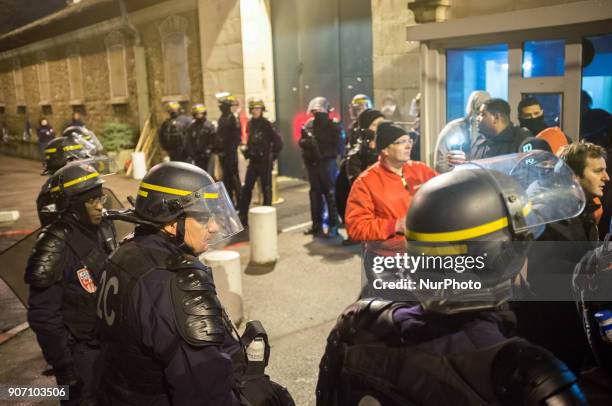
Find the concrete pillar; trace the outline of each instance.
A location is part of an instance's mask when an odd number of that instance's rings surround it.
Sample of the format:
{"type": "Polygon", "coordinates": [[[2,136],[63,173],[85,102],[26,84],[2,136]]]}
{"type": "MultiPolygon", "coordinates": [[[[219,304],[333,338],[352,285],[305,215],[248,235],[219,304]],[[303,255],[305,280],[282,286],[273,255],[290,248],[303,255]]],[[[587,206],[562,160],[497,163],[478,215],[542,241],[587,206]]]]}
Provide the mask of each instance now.
{"type": "Polygon", "coordinates": [[[408,3],[408,8],[414,12],[415,20],[418,23],[443,22],[448,20],[450,15],[450,7],[451,5],[450,0],[417,0],[411,3],[408,3]]]}
{"type": "Polygon", "coordinates": [[[243,304],[242,278],[239,252],[227,250],[217,250],[204,253],[200,256],[200,260],[212,268],[216,288],[220,299],[234,323],[239,324],[244,320],[243,304]]]}
{"type": "Polygon", "coordinates": [[[260,206],[249,209],[249,230],[250,252],[250,260],[257,264],[268,264],[276,262],[278,257],[277,217],[276,208],[269,206],[260,206]]]}

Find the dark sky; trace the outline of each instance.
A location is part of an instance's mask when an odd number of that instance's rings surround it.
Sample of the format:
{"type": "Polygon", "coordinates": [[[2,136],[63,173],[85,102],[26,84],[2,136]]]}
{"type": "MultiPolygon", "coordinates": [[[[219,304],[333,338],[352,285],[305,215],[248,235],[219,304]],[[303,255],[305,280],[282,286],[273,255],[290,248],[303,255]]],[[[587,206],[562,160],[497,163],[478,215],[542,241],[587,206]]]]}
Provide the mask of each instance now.
{"type": "Polygon", "coordinates": [[[0,0],[0,30],[0,34],[6,33],[40,18],[53,13],[61,9],[66,6],[66,0],[0,0]]]}

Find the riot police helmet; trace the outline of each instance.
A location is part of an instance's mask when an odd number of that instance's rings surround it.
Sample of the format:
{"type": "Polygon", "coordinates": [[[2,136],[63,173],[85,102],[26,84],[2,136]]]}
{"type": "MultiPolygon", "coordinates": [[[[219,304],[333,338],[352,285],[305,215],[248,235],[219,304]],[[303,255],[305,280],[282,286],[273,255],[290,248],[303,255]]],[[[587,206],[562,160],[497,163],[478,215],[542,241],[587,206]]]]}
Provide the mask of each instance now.
{"type": "Polygon", "coordinates": [[[76,203],[81,210],[82,203],[92,198],[98,198],[102,199],[103,194],[102,189],[103,180],[95,168],[86,163],[77,161],[68,164],[56,172],[51,178],[51,184],[50,191],[52,199],[56,206],[57,210],[61,212],[66,210],[76,203]]]}
{"type": "Polygon", "coordinates": [[[192,116],[195,118],[199,117],[197,116],[199,115],[206,116],[207,112],[207,111],[206,107],[202,104],[196,104],[192,106],[192,116]]]}
{"type": "Polygon", "coordinates": [[[206,228],[215,223],[217,231],[209,241],[212,244],[231,237],[241,231],[243,227],[222,182],[215,182],[207,172],[194,165],[181,162],[166,162],[154,166],[146,175],[140,184],[135,204],[135,213],[137,217],[161,228],[167,224],[177,222],[178,238],[182,240],[183,236],[179,235],[184,231],[185,220],[190,217],[206,228]]]}
{"type": "Polygon", "coordinates": [[[261,108],[262,112],[267,110],[266,109],[265,104],[262,98],[251,98],[248,103],[248,107],[250,111],[251,110],[255,108],[261,108]]]}
{"type": "Polygon", "coordinates": [[[367,95],[363,94],[357,94],[352,98],[351,103],[352,106],[361,108],[361,110],[369,109],[373,108],[373,105],[371,99],[367,95]]]}
{"type": "Polygon", "coordinates": [[[166,104],[166,111],[171,114],[177,114],[179,113],[181,108],[180,104],[176,101],[171,101],[166,104]]]}
{"type": "Polygon", "coordinates": [[[215,95],[220,106],[224,105],[229,107],[238,105],[238,101],[235,95],[232,94],[228,92],[223,92],[215,95]]]}
{"type": "Polygon", "coordinates": [[[307,110],[308,113],[312,113],[321,112],[328,113],[333,110],[327,98],[320,96],[314,98],[309,102],[307,110]]]}
{"type": "Polygon", "coordinates": [[[46,146],[44,150],[46,165],[46,169],[45,173],[52,174],[64,166],[71,161],[90,158],[92,156],[92,152],[90,146],[72,137],[66,137],[62,136],[51,140],[46,146]]]}
{"type": "MultiPolygon", "coordinates": [[[[542,225],[559,219],[577,216],[584,207],[585,195],[579,192],[577,182],[565,168],[548,174],[556,177],[557,187],[547,195],[530,188],[526,180],[533,181],[533,176],[517,169],[517,162],[524,160],[524,155],[510,155],[493,162],[475,162],[433,178],[418,189],[412,201],[406,220],[406,250],[408,255],[421,257],[421,267],[409,275],[418,288],[413,291],[425,309],[448,314],[497,307],[511,298],[512,282],[523,268],[531,242],[535,239],[542,225]],[[562,213],[548,209],[553,203],[563,205],[562,213]],[[548,200],[536,202],[537,198],[548,200]]],[[[556,157],[539,150],[540,159],[548,161],[556,157]]],[[[539,170],[534,164],[528,170],[539,170]]],[[[565,165],[557,160],[558,167],[565,165]]]]}

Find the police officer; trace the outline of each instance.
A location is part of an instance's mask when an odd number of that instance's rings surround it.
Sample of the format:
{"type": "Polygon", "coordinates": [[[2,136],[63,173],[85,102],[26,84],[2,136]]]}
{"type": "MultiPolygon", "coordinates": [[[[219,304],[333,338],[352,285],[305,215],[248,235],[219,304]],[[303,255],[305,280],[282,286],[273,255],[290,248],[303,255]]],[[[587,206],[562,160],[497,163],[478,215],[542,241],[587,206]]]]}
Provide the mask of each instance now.
{"type": "Polygon", "coordinates": [[[104,148],[94,132],[88,129],[84,126],[70,126],[63,131],[62,136],[66,137],[71,138],[87,147],[91,154],[96,156],[104,152],[104,148]]]}
{"type": "Polygon", "coordinates": [[[237,112],[239,107],[238,102],[235,96],[228,93],[223,93],[218,96],[218,102],[221,115],[218,120],[218,125],[216,143],[216,150],[220,158],[223,175],[223,182],[227,191],[235,206],[237,208],[240,201],[241,191],[241,185],[238,168],[238,155],[237,150],[241,143],[241,130],[240,123],[237,117],[237,112]]]}
{"type": "Polygon", "coordinates": [[[181,108],[179,102],[168,102],[167,109],[169,116],[162,124],[158,132],[160,144],[167,153],[172,161],[187,161],[189,158],[187,149],[186,151],[187,143],[185,137],[185,131],[190,124],[192,120],[188,117],[180,113],[181,108]]]}
{"type": "Polygon", "coordinates": [[[343,131],[338,121],[332,120],[329,116],[331,105],[325,97],[316,97],[309,102],[308,112],[314,116],[306,122],[302,128],[299,145],[302,150],[303,159],[307,170],[310,187],[309,195],[311,212],[312,228],[305,233],[315,235],[323,235],[323,196],[325,196],[328,212],[329,231],[326,236],[333,237],[337,236],[338,217],[334,191],[334,183],[336,175],[336,160],[343,131]]]}
{"type": "MultiPolygon", "coordinates": [[[[215,183],[209,174],[197,167],[188,163],[168,162],[153,167],[142,180],[133,212],[121,214],[122,218],[138,223],[134,237],[123,243],[110,257],[101,278],[98,308],[103,348],[101,403],[107,405],[134,404],[185,405],[239,405],[245,387],[250,385],[244,375],[250,367],[234,327],[216,293],[211,269],[200,262],[197,256],[207,250],[210,245],[231,237],[243,229],[221,182],[215,183]]],[[[262,372],[255,381],[270,391],[269,396],[276,401],[288,393],[270,382],[262,372]]],[[[260,332],[242,341],[247,345],[258,334],[266,340],[265,332],[260,332]]],[[[255,405],[263,404],[260,400],[248,399],[255,405]]],[[[279,401],[268,404],[291,404],[279,401]]],[[[269,355],[269,345],[264,353],[269,355]]]]}
{"type": "MultiPolygon", "coordinates": [[[[321,361],[317,390],[317,405],[355,405],[359,404],[386,405],[500,405],[577,405],[586,403],[571,371],[548,351],[511,335],[515,320],[512,313],[504,310],[503,303],[510,298],[511,283],[523,267],[534,228],[541,221],[551,221],[545,214],[532,218],[524,186],[501,171],[476,168],[455,170],[432,179],[421,187],[414,197],[406,222],[406,239],[407,255],[428,263],[395,280],[408,296],[410,291],[419,300],[416,304],[375,299],[363,299],[348,307],[339,318],[328,339],[326,351],[321,361]],[[452,287],[438,288],[438,283],[448,279],[455,282],[480,282],[473,289],[452,287]],[[470,262],[474,266],[470,272],[463,267],[470,262]]],[[[373,282],[375,289],[381,280],[373,282]]]]}
{"type": "Polygon", "coordinates": [[[212,123],[207,120],[207,114],[206,107],[201,104],[195,104],[192,109],[193,122],[187,127],[186,132],[187,149],[186,152],[192,159],[194,164],[204,170],[208,170],[208,167],[212,153],[215,134],[215,129],[212,123]]]}
{"type": "Polygon", "coordinates": [[[58,220],[45,227],[40,234],[26,267],[25,280],[30,286],[27,319],[36,336],[46,361],[52,366],[58,385],[68,385],[70,390],[70,400],[61,402],[67,405],[95,404],[98,370],[99,343],[96,337],[96,298],[97,282],[105,259],[115,246],[115,233],[111,223],[103,217],[103,205],[105,198],[102,193],[102,180],[94,168],[82,163],[76,162],[67,165],[52,176],[51,193],[60,215],[58,220]]]}
{"type": "MultiPolygon", "coordinates": [[[[87,143],[83,143],[72,137],[58,137],[49,142],[44,150],[46,166],[43,176],[47,174],[52,175],[68,163],[77,160],[91,158],[93,152],[87,143]]],[[[36,201],[37,210],[41,226],[45,226],[52,223],[56,218],[57,211],[51,195],[51,185],[52,179],[50,176],[42,186],[36,201]]]]}
{"type": "Polygon", "coordinates": [[[246,147],[243,151],[245,158],[249,159],[244,185],[239,206],[239,213],[241,221],[244,225],[248,225],[248,211],[252,196],[252,190],[258,177],[261,180],[261,184],[263,195],[263,204],[269,207],[272,203],[272,168],[274,160],[276,160],[283,146],[281,137],[274,128],[271,122],[264,117],[265,106],[263,100],[259,99],[251,99],[248,104],[251,117],[247,125],[248,138],[246,147]]]}

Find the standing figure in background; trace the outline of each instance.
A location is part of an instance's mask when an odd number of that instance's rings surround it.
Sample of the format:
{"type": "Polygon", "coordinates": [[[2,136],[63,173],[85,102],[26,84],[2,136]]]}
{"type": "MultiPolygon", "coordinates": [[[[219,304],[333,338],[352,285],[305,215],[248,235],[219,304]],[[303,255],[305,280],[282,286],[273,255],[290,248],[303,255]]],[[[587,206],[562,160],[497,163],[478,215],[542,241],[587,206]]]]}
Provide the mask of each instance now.
{"type": "Polygon", "coordinates": [[[261,179],[261,184],[263,195],[263,205],[267,206],[271,206],[272,202],[272,175],[273,163],[277,158],[283,146],[281,137],[267,118],[263,117],[265,106],[262,99],[251,99],[248,106],[251,117],[247,125],[248,138],[246,147],[243,151],[245,158],[249,159],[244,185],[239,206],[239,214],[242,224],[248,225],[248,212],[252,196],[252,191],[257,178],[261,179]]]}
{"type": "Polygon", "coordinates": [[[80,112],[76,111],[74,111],[71,116],[70,120],[65,122],[62,128],[62,131],[64,131],[69,127],[85,127],[86,123],[82,120],[82,116],[80,112]]]}
{"type": "Polygon", "coordinates": [[[54,139],[56,135],[54,129],[46,118],[42,117],[39,121],[39,125],[37,131],[39,150],[40,158],[44,168],[46,167],[45,160],[45,155],[44,151],[46,146],[50,141],[54,139]]]}
{"type": "Polygon", "coordinates": [[[219,156],[222,168],[223,178],[223,182],[233,204],[237,208],[240,201],[241,193],[241,185],[238,166],[238,155],[237,150],[241,143],[241,129],[240,122],[237,116],[239,105],[235,96],[228,93],[222,93],[217,95],[221,115],[218,120],[218,125],[215,144],[215,149],[219,156]]]}
{"type": "Polygon", "coordinates": [[[435,166],[436,171],[442,173],[450,171],[453,167],[471,159],[471,150],[476,140],[483,136],[479,132],[477,119],[481,105],[492,97],[485,91],[473,91],[469,97],[466,106],[466,114],[463,118],[456,119],[448,123],[439,134],[434,154],[435,166]]]}
{"type": "Polygon", "coordinates": [[[306,233],[318,236],[323,234],[323,196],[325,196],[328,212],[328,219],[329,229],[326,237],[337,237],[338,217],[334,193],[334,182],[336,175],[336,161],[339,146],[341,142],[342,128],[338,121],[331,119],[329,115],[331,108],[329,101],[324,97],[316,97],[309,102],[308,111],[313,117],[306,122],[302,128],[299,145],[302,150],[303,158],[308,174],[308,178],[310,185],[310,192],[309,192],[312,226],[306,233]]]}
{"type": "Polygon", "coordinates": [[[158,132],[160,145],[168,154],[171,161],[187,161],[188,158],[186,148],[185,131],[190,124],[192,120],[188,117],[180,113],[181,109],[179,102],[169,102],[167,105],[167,111],[170,117],[163,122],[158,132]]]}
{"type": "Polygon", "coordinates": [[[213,147],[215,134],[215,129],[211,122],[207,121],[207,114],[206,107],[201,104],[196,104],[192,106],[193,122],[186,128],[186,143],[187,147],[185,153],[195,165],[208,172],[213,172],[208,169],[213,147]]]}

